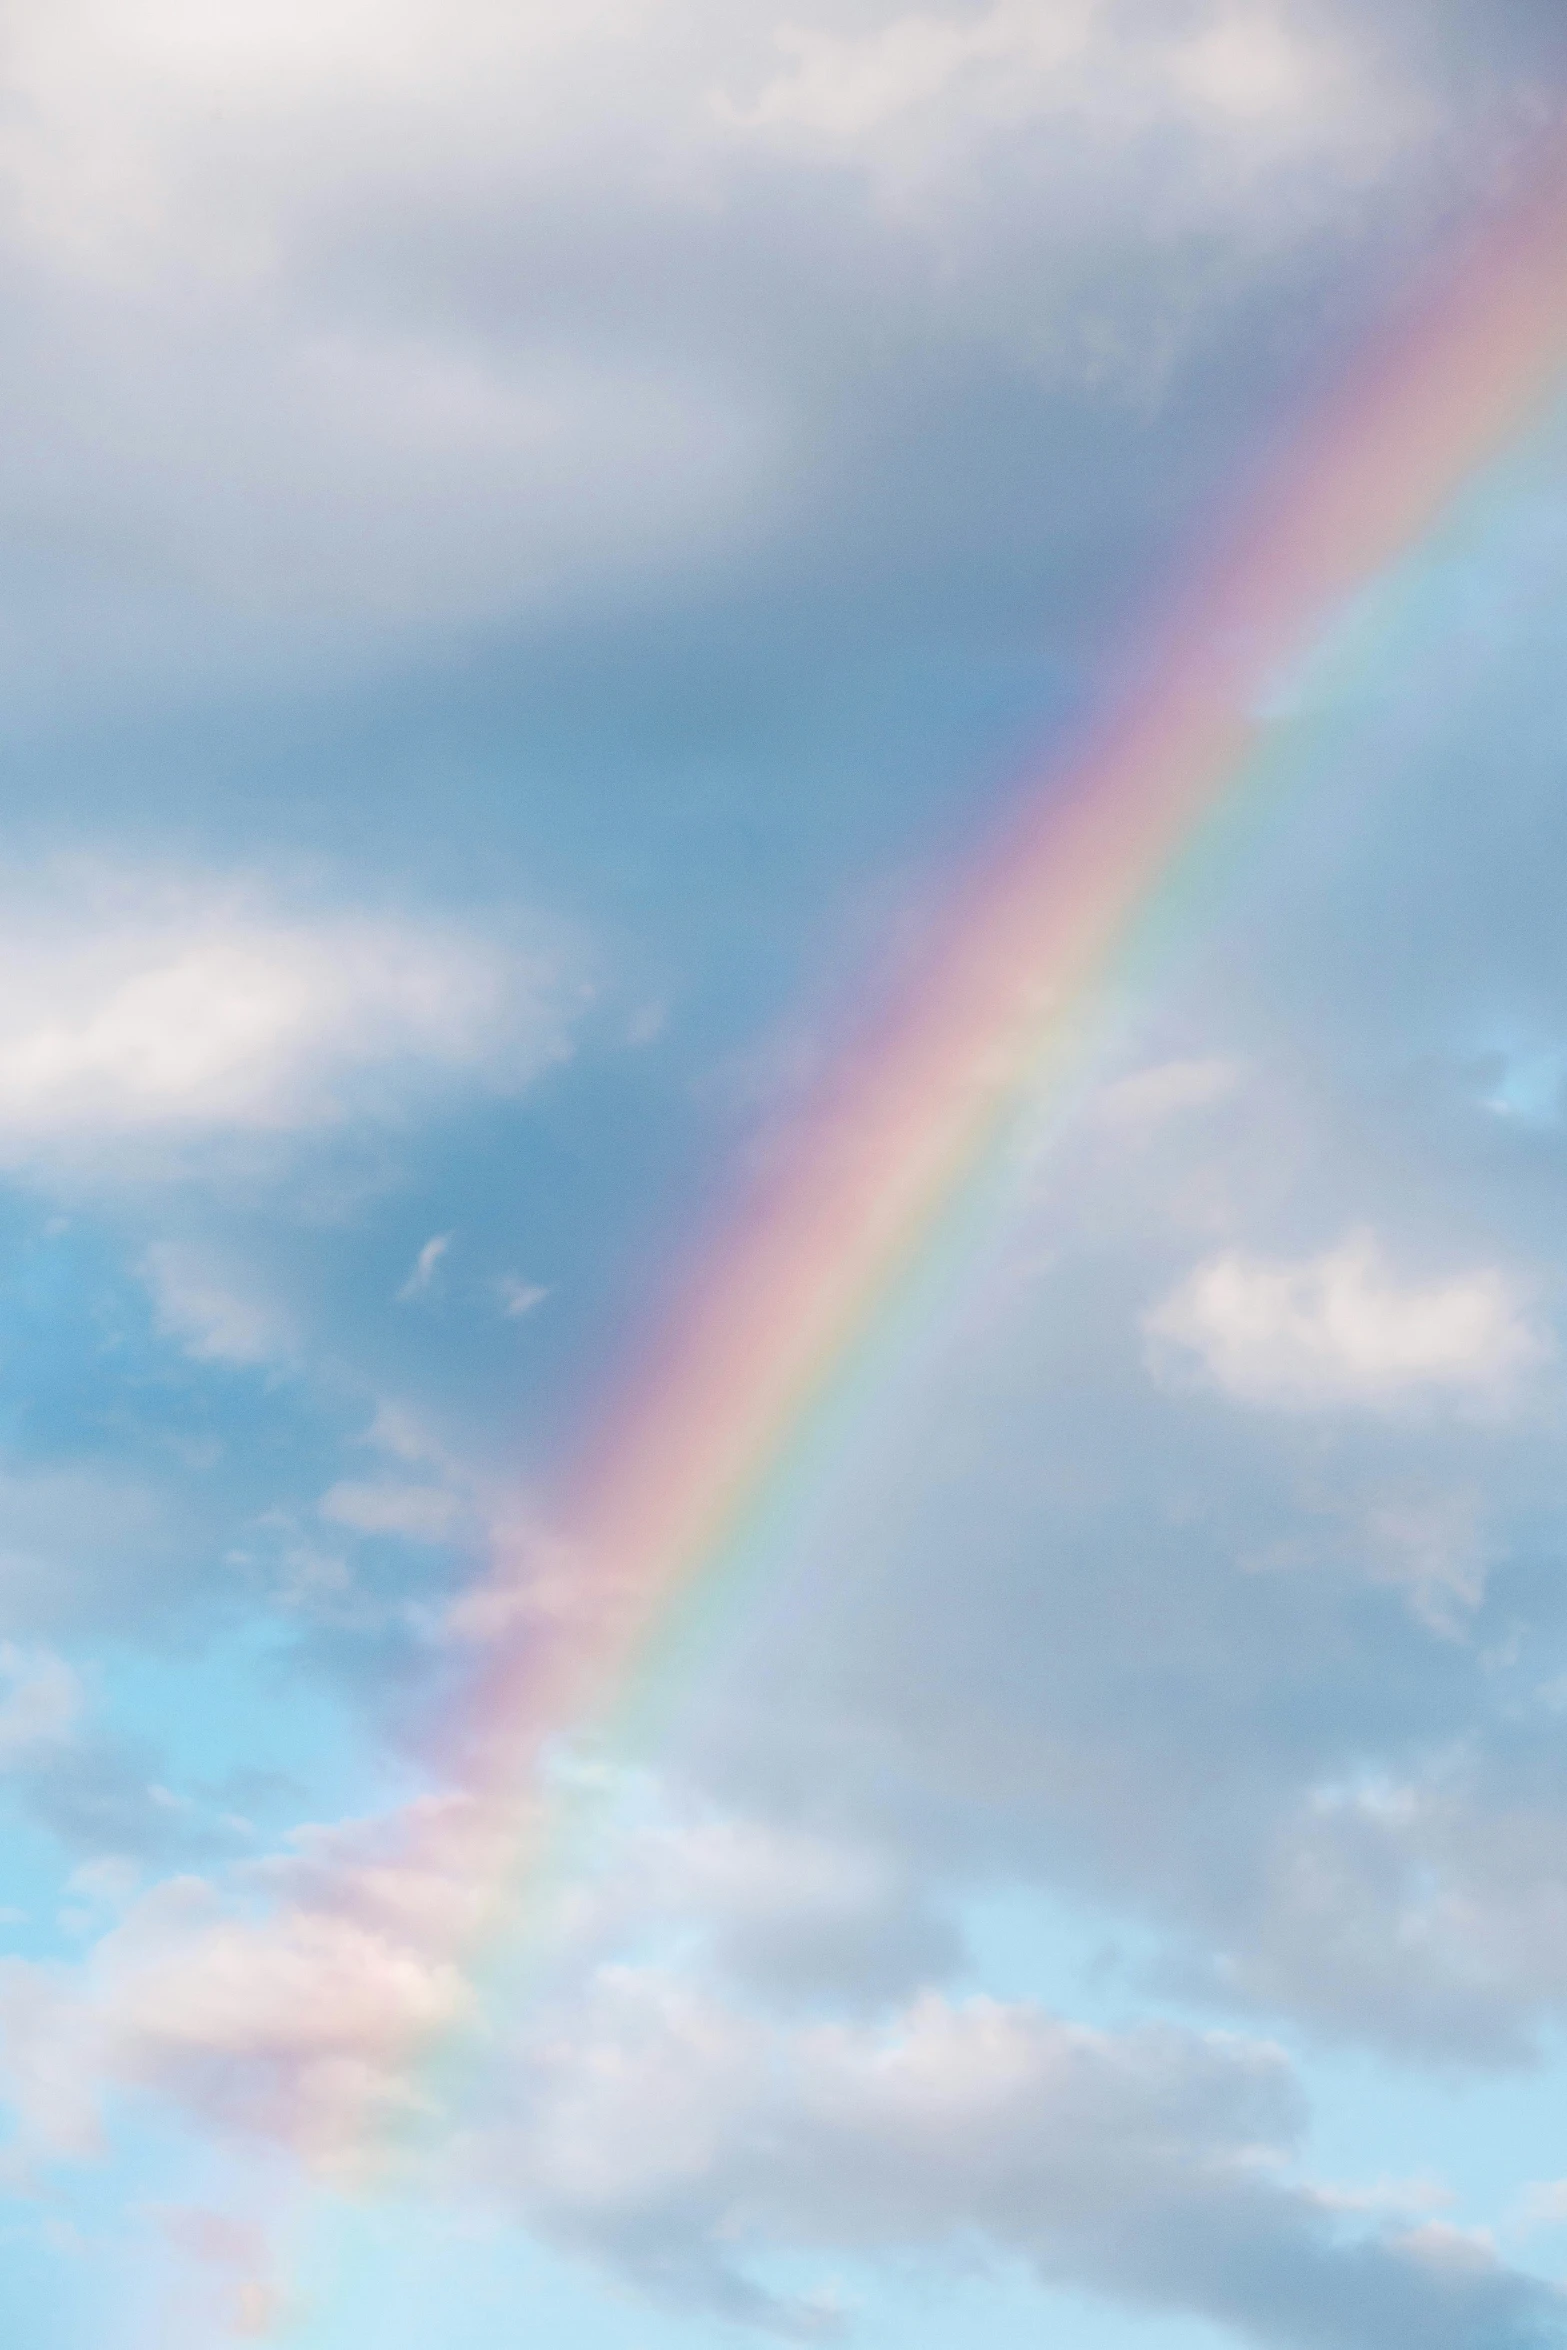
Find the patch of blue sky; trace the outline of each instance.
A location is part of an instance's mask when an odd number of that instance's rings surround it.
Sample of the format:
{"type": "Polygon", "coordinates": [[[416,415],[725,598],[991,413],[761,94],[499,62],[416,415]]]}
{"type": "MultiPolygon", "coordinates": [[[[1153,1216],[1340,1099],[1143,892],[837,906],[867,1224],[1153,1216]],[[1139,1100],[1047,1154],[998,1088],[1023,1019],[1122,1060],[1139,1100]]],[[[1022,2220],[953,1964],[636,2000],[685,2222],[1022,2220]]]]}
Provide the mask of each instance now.
{"type": "Polygon", "coordinates": [[[0,1262],[0,1413],[14,1458],[43,1461],[59,1457],[150,1458],[169,1474],[180,1472],[187,1491],[199,1491],[199,1472],[221,1469],[227,1508],[245,1509],[248,1477],[265,1461],[251,1492],[272,1491],[277,1458],[319,1445],[324,1399],[304,1396],[297,1383],[248,1365],[197,1360],[156,1327],[147,1287],[128,1258],[124,1231],[80,1213],[65,1218],[43,1214],[27,1196],[0,1192],[11,1226],[0,1262]]]}
{"type": "MultiPolygon", "coordinates": [[[[755,2334],[699,2307],[670,2308],[501,2224],[457,2220],[437,2206],[333,2204],[294,2283],[298,2313],[283,2335],[292,2350],[353,2350],[369,2339],[381,2350],[424,2350],[436,2322],[443,2350],[490,2350],[501,2332],[572,2345],[572,2350],[732,2350],[755,2334]]],[[[821,2340],[841,2339],[862,2350],[1040,2350],[1041,2343],[1072,2350],[1220,2350],[1229,2338],[1201,2321],[1124,2311],[1099,2300],[1045,2288],[1019,2264],[960,2249],[955,2260],[896,2255],[877,2263],[830,2256],[762,2257],[746,2269],[770,2294],[842,2320],[842,2331],[822,2329],[821,2340]]]]}
{"type": "Polygon", "coordinates": [[[242,2226],[256,2226],[272,2206],[275,2178],[271,2165],[196,2136],[175,2116],[129,2094],[110,2094],[100,2107],[104,2134],[98,2151],[80,2158],[32,2160],[25,2189],[0,2196],[0,2243],[5,2246],[3,2310],[15,2339],[49,2343],[51,2350],[98,2350],[111,2339],[133,2350],[167,2350],[168,2344],[231,2338],[227,2320],[234,2308],[233,2282],[176,2252],[176,2231],[183,2214],[219,2211],[237,2216],[242,2226]],[[192,2332],[171,2318],[193,2307],[206,2319],[192,2332]]]}
{"type": "Polygon", "coordinates": [[[105,2247],[83,2232],[64,2200],[52,2192],[35,2200],[0,2196],[0,2263],[4,2272],[4,2318],[14,2340],[59,2345],[59,2350],[88,2350],[108,2338],[126,2306],[122,2246],[116,2245],[113,2259],[105,2258],[105,2247]]]}
{"type": "Polygon", "coordinates": [[[33,1194],[0,1185],[0,1442],[39,1458],[109,1443],[130,1380],[129,1361],[139,1354],[143,1368],[150,1352],[145,1298],[125,1277],[112,1234],[85,1217],[60,1215],[33,1194]]]}
{"type": "Polygon", "coordinates": [[[0,1956],[34,1961],[80,1955],[82,1936],[65,1922],[72,1902],[68,1880],[76,1860],[37,1820],[16,1808],[13,1797],[0,1811],[0,1956]]]}
{"type": "Polygon", "coordinates": [[[390,1805],[412,1792],[417,1781],[409,1763],[387,1744],[367,1736],[362,1712],[346,1700],[340,1683],[302,1658],[294,1628],[267,1615],[254,1615],[203,1647],[199,1656],[121,1652],[102,1683],[105,1720],[153,1747],[172,1795],[199,1817],[227,1830],[235,1852],[242,1855],[270,1833],[305,1818],[358,1816],[390,1805]]]}

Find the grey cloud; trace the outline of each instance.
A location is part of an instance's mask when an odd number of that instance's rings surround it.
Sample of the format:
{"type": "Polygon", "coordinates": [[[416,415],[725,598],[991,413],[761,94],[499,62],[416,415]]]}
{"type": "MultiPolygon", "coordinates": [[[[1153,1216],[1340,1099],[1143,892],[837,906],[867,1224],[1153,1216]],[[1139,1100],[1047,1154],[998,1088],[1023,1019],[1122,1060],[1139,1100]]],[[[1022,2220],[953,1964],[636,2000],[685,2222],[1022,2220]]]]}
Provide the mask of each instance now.
{"type": "Polygon", "coordinates": [[[1164,1938],[1166,1987],[1444,2061],[1525,2062],[1567,1993],[1558,1963],[1556,1846],[1567,1825],[1558,1736],[1567,1629],[1556,1567],[1563,1508],[1560,1371],[1541,1354],[1506,1407],[1484,1418],[1448,1407],[1391,1420],[1374,1395],[1337,1394],[1326,1412],[1156,1383],[1143,1358],[1142,1317],[1192,1266],[1235,1239],[1289,1261],[1312,1258],[1356,1217],[1393,1236],[1409,1281],[1437,1284],[1485,1265],[1556,1311],[1550,1222],[1520,1213],[1501,1158],[1470,1188],[1457,1169],[1497,1144],[1495,1116],[1476,1101],[1440,1165],[1402,1103],[1372,1126],[1315,1062],[1293,1061],[1287,1016],[1269,1055],[1253,1005],[1244,1025],[1207,1010],[1187,1042],[1268,1071],[1205,1103],[1172,1106],[1139,1141],[1123,1123],[1082,1120],[1039,1165],[1036,1201],[927,1336],[923,1370],[860,1426],[839,1486],[793,1534],[789,1593],[737,1636],[729,1678],[699,1694],[683,1737],[684,1767],[758,1816],[882,1843],[954,1900],[1015,1876],[1087,1900],[1164,1938]]]}
{"type": "MultiPolygon", "coordinates": [[[[877,2024],[780,2023],[655,1967],[598,1963],[513,2020],[485,2027],[484,2063],[454,2131],[423,2115],[417,2153],[429,2189],[498,2204],[565,2247],[605,2264],[655,2298],[800,2340],[833,2331],[830,2301],[784,2299],[756,2280],[749,2263],[767,2253],[1023,2257],[1047,2283],[1085,2288],[1139,2308],[1204,2316],[1279,2350],[1537,2350],[1567,2339],[1562,2298],[1457,2236],[1374,2221],[1295,2174],[1304,2107],[1286,2061],[1270,2046],[1159,2025],[1116,2035],[1065,2024],[1035,2006],[924,1997],[877,2024]]],[[[10,1963],[0,1970],[5,2065],[31,2157],[90,2153],[103,2096],[125,2086],[171,2101],[208,2128],[285,2143],[327,2173],[352,2179],[381,2128],[409,2111],[409,2052],[474,2012],[443,1950],[483,1824],[434,1805],[411,1821],[315,1838],[275,1876],[276,1910],[236,1907],[194,1879],[166,1884],[140,1900],[74,1971],[10,1963]]]]}
{"type": "Polygon", "coordinates": [[[1274,2051],[1157,2027],[1115,2038],[1060,2024],[1037,2009],[926,2000],[876,2033],[824,2027],[783,2040],[736,2012],[711,2009],[671,1982],[625,1973],[607,1977],[583,2011],[556,2014],[543,2056],[527,2055],[505,2095],[515,2117],[482,2128],[467,2161],[561,2240],[613,2261],[654,2294],[805,2340],[827,2330],[822,2307],[767,2297],[743,2265],[749,2247],[867,2254],[972,2241],[1026,2258],[1046,2281],[1084,2286],[1137,2306],[1207,2316],[1254,2342],[1307,2350],[1521,2350],[1562,2340],[1567,2311],[1549,2287],[1507,2273],[1473,2246],[1347,2228],[1330,2199],[1290,2180],[1284,2167],[1301,2120],[1292,2078],[1274,2051]]]}
{"type": "Polygon", "coordinates": [[[652,1805],[644,1794],[640,1825],[613,1838],[613,1861],[574,1898],[561,1937],[579,1967],[624,1944],[675,1942],[692,1979],[717,1980],[776,2010],[872,2013],[920,1988],[952,1979],[963,1970],[963,1939],[911,1870],[881,1844],[798,1830],[714,1808],[685,1813],[652,1805]]]}
{"type": "MultiPolygon", "coordinates": [[[[1492,711],[1453,730],[1458,777],[1443,807],[1388,786],[1392,755],[1373,745],[1278,888],[1259,888],[1128,1064],[1137,1116],[1046,1161],[1035,1210],[899,1427],[864,1432],[870,1491],[810,1531],[804,1606],[766,1609],[671,1754],[717,1824],[655,1854],[618,1929],[690,1933],[701,1992],[623,1983],[504,2073],[521,2100],[474,2156],[515,2209],[658,2291],[787,2330],[822,2318],[770,2302],[733,2244],[884,2250],[930,2234],[1025,2256],[1047,2277],[1210,2316],[1289,2350],[1500,2350],[1560,2338],[1558,2303],[1455,2246],[1362,2235],[1284,2172],[1297,2112],[1276,2058],[1179,2033],[1097,2042],[1027,2013],[927,2005],[891,2035],[766,2025],[739,2003],[861,2014],[954,1972],[963,1897],[1020,1878],[1154,1927],[1168,1988],[1428,2057],[1520,2062],[1565,1996],[1555,1858],[1563,1830],[1560,1396],[1542,1356],[1506,1412],[1368,1426],[1351,1379],[1298,1415],[1149,1381],[1142,1323],[1214,1256],[1311,1266],[1365,1225],[1407,1295],[1488,1269],[1516,1301],[1559,1247],[1560,1140],[1502,1133],[1453,1038],[1490,1003],[1560,1039],[1558,715],[1532,771],[1492,711]],[[1399,857],[1343,869],[1371,809],[1403,834],[1399,857]],[[1389,1040],[1412,1017],[1441,1063],[1422,1075],[1389,1040]],[[951,2062],[924,2104],[898,2101],[925,2056],[951,2062]],[[1513,959],[1497,981],[1474,936],[1489,921],[1513,959]],[[1346,1045],[1331,1081],[1303,1030],[1346,1045]],[[1017,2061],[986,2076],[987,2029],[1017,2061]]],[[[8,429],[17,672],[68,678],[72,704],[279,666],[300,675],[483,627],[598,631],[617,687],[578,696],[641,753],[644,705],[688,753],[637,603],[741,613],[685,657],[702,726],[751,660],[779,700],[831,702],[808,651],[843,625],[848,669],[1044,632],[1070,670],[1109,594],[1175,541],[1284,387],[1298,391],[1560,88],[1560,12],[1416,6],[1287,12],[1335,28],[1416,123],[1402,144],[1239,145],[1182,106],[1106,134],[1077,108],[996,122],[994,77],[850,150],[786,105],[765,128],[704,112],[710,88],[752,114],[810,55],[777,45],[774,12],[664,13],[657,51],[605,77],[589,44],[497,78],[481,122],[398,55],[335,54],[323,11],[307,140],[287,60],[218,59],[242,103],[212,143],[170,57],[104,75],[112,120],[82,116],[6,234],[20,355],[8,429]],[[114,198],[94,211],[87,154],[114,198]]],[[[377,1856],[284,1874],[297,1906],[252,1935],[200,1887],[157,1895],[94,1961],[87,1989],[9,1976],[37,2129],[71,2143],[93,2078],[151,2087],[218,2127],[274,2133],[326,2161],[397,2096],[397,2052],[461,2004],[407,1914],[461,1895],[439,1870],[412,1886],[377,1856]]],[[[0,1566],[17,1624],[151,1620],[224,1546],[98,1470],[14,1474],[0,1566]]],[[[234,1242],[195,1215],[145,1261],[168,1334],[211,1366],[299,1343],[295,1297],[227,1279],[234,1242]]],[[[197,1105],[291,1128],[385,1103],[354,1037],[426,1031],[377,993],[350,995],[343,1052],[221,1063],[197,1105]]],[[[146,1757],[87,1748],[36,1782],[36,1802],[81,1846],[166,1853],[146,1757]]],[[[367,1480],[334,1455],[301,1482],[368,1535],[437,1529],[444,1485],[367,1480]]],[[[553,1015],[495,1052],[443,1025],[424,1066],[524,1073],[552,1051],[553,1015]]],[[[0,1108],[36,1156],[38,1035],[4,1030],[0,1108]]],[[[88,1052],[49,1099],[91,1128],[118,1064],[88,1052]]],[[[271,983],[323,943],[273,914],[249,974],[271,983]]],[[[426,1233],[460,1210],[441,1193],[374,1270],[384,1297],[426,1233]]],[[[836,7],[824,40],[876,42],[906,11],[836,7]]],[[[20,23],[64,52],[102,18],[36,8],[20,23]]],[[[443,991],[420,924],[376,935],[443,991]]],[[[1169,9],[1116,9],[1128,41],[1164,42],[1169,9]]]]}
{"type": "MultiPolygon", "coordinates": [[[[22,10],[10,40],[12,209],[3,237],[21,353],[11,405],[12,625],[19,646],[69,639],[79,683],[118,691],[198,657],[219,676],[282,660],[299,674],[379,649],[690,586],[781,551],[817,571],[884,556],[917,472],[927,565],[980,562],[970,506],[1013,511],[1018,467],[1046,412],[1070,431],[1076,405],[1146,418],[1196,351],[1289,283],[1309,253],[1321,316],[1350,320],[1324,270],[1325,237],[1419,236],[1437,190],[1489,169],[1493,130],[1518,108],[1500,77],[1470,76],[1466,113],[1431,98],[1432,63],[1374,21],[1296,9],[1084,11],[1084,53],[1052,64],[1029,9],[836,12],[825,28],[773,8],[671,5],[643,15],[409,8],[393,40],[325,11],[307,41],[217,31],[185,41],[83,8],[22,10]],[[1226,87],[1294,54],[1340,58],[1323,85],[1231,104],[1226,87]],[[868,99],[846,133],[812,120],[813,54],[868,99]],[[931,42],[951,58],[912,107],[896,93],[931,42]]],[[[1039,485],[1059,528],[1074,482],[1069,466],[1039,485]]]]}

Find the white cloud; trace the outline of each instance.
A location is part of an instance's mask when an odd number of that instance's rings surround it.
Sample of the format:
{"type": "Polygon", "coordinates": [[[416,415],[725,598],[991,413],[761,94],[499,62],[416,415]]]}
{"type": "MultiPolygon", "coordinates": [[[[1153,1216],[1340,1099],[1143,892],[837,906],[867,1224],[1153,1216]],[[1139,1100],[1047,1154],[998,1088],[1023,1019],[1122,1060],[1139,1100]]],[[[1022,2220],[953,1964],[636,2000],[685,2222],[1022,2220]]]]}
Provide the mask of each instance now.
{"type": "Polygon", "coordinates": [[[1200,1991],[1226,2009],[1441,2063],[1518,2062],[1567,2010],[1559,1879],[1559,1595],[1553,1566],[1564,1495],[1555,1379],[1526,1383],[1544,1357],[1543,1313],[1518,1265],[1549,1265],[1558,1240],[1538,1159],[1506,1156],[1481,1105],[1457,1118],[1440,1074],[1413,1104],[1393,1084],[1369,1111],[1363,1062],[1335,1089],[1305,1032],[1268,1005],[1177,1004],[1164,1068],[1236,1063],[1250,1073],[1216,1116],[1163,1116],[1157,1088],[1118,1127],[1090,1114],[1062,1132],[1016,1226],[946,1323],[911,1335],[897,1404],[798,1546],[767,1649],[703,1702],[709,1717],[684,1740],[684,1766],[717,1801],[742,1788],[762,1820],[796,1828],[803,1813],[901,1863],[938,1914],[968,1897],[974,1852],[1064,1913],[1073,1941],[1129,1931],[1126,1990],[1200,1991]],[[1418,1272],[1362,1233],[1325,1251],[1212,1253],[1200,1236],[1304,1203],[1338,1235],[1358,1210],[1388,1235],[1417,1226],[1429,1252],[1418,1272]],[[1154,1305],[1153,1380],[1128,1342],[1150,1297],[1154,1305]],[[1191,1410],[1192,1379],[1257,1408],[1191,1410]]]}
{"type": "MultiPolygon", "coordinates": [[[[10,883],[0,963],[0,1162],[145,1139],[171,1141],[221,1130],[276,1134],[335,1124],[352,1110],[380,1106],[411,1081],[460,1075],[505,1087],[521,1083],[565,1052],[569,999],[557,958],[419,921],[337,912],[297,914],[224,877],[97,877],[63,873],[23,889],[10,883]]],[[[171,1322],[217,1351],[263,1344],[258,1311],[221,1298],[192,1251],[164,1246],[147,1263],[171,1322]]]]}
{"type": "Polygon", "coordinates": [[[977,18],[910,12],[866,34],[845,34],[785,22],[773,36],[789,64],[748,109],[727,108],[734,120],[757,125],[788,123],[844,138],[858,138],[910,110],[951,98],[958,83],[961,102],[980,81],[979,102],[1026,112],[1047,104],[1063,68],[1084,59],[1101,8],[1098,0],[1060,0],[1045,6],[1003,0],[977,18]]]}
{"type": "Polygon", "coordinates": [[[454,1236],[449,1232],[432,1236],[419,1250],[413,1269],[397,1293],[397,1302],[411,1302],[428,1293],[434,1285],[441,1262],[450,1249],[454,1236]]]}
{"type": "Polygon", "coordinates": [[[66,1891],[97,1908],[121,1909],[138,1889],[141,1873],[136,1863],[121,1856],[104,1856],[80,1864],[72,1870],[66,1881],[66,1891]]]}
{"type": "Polygon", "coordinates": [[[227,2285],[226,2306],[213,2313],[208,2330],[215,2335],[236,2334],[242,2339],[264,2338],[275,2333],[292,2313],[290,2298],[268,2272],[273,2252],[262,2229],[254,2220],[203,2205],[155,2204],[145,2208],[145,2215],[155,2221],[168,2242],[188,2260],[220,2275],[227,2285]]]}
{"type": "Polygon", "coordinates": [[[221,2128],[275,2138],[330,2169],[351,2169],[369,2154],[376,2128],[414,2095],[403,2068],[416,2037],[451,2023],[464,2006],[464,1988],[452,1967],[335,1913],[289,1909],[253,1923],[227,1915],[209,1886],[180,1878],[155,1889],[98,1943],[74,1980],[13,1962],[0,1969],[0,2018],[13,2097],[36,2148],[70,2154],[92,2148],[101,2096],[116,2085],[154,2088],[221,2128]]]}
{"type": "Polygon", "coordinates": [[[1214,10],[1197,32],[1173,47],[1168,68],[1175,85],[1220,114],[1244,120],[1282,119],[1321,125],[1357,108],[1350,57],[1332,38],[1312,37],[1278,0],[1232,0],[1214,10]]]}
{"type": "Polygon", "coordinates": [[[1226,1393],[1245,1403],[1301,1411],[1353,1406],[1385,1408],[1432,1396],[1493,1405],[1510,1394],[1522,1374],[1540,1364],[1549,1350],[1513,1280],[1487,1267],[1426,1283],[1398,1281],[1374,1235],[1359,1230],[1316,1258],[1288,1262],[1229,1250],[1206,1260],[1143,1318],[1154,1362],[1166,1377],[1194,1365],[1226,1393]]]}
{"type": "Polygon", "coordinates": [[[1372,1502],[1363,1519],[1362,1536],[1370,1569],[1375,1578],[1406,1589],[1418,1611],[1437,1629],[1448,1629],[1482,1601],[1495,1551],[1484,1527],[1480,1501],[1474,1491],[1424,1493],[1389,1493],[1372,1502]]]}
{"type": "MultiPolygon", "coordinates": [[[[0,2070],[32,2156],[82,2157],[97,2150],[103,2102],[125,2086],[158,2093],[215,2131],[272,2140],[341,2177],[373,2164],[386,2122],[419,2106],[416,2062],[433,2037],[473,2012],[473,1996],[451,1954],[471,1945],[497,1877],[496,1823],[460,1798],[419,1800],[387,1818],[297,1831],[287,1853],[249,1869],[237,1900],[198,1877],[177,1877],[150,1888],[72,1968],[0,1960],[0,2070]]],[[[528,1808],[508,1808],[504,1857],[513,1859],[528,1808]]]]}
{"type": "Polygon", "coordinates": [[[547,1287],[527,1282],[515,1275],[505,1275],[497,1282],[497,1291],[501,1301],[503,1314],[508,1318],[520,1318],[534,1311],[550,1294],[547,1287]]]}
{"type": "Polygon", "coordinates": [[[924,1899],[916,1876],[879,1842],[727,1813],[682,1814],[661,1804],[655,1783],[619,1790],[634,1824],[613,1836],[613,1862],[573,1891],[559,1927],[560,1938],[579,1954],[599,1955],[628,1933],[640,1948],[674,1941],[691,1973],[737,1983],[786,2010],[827,1998],[836,2007],[867,2013],[960,1973],[963,1942],[952,1922],[924,1899]]]}

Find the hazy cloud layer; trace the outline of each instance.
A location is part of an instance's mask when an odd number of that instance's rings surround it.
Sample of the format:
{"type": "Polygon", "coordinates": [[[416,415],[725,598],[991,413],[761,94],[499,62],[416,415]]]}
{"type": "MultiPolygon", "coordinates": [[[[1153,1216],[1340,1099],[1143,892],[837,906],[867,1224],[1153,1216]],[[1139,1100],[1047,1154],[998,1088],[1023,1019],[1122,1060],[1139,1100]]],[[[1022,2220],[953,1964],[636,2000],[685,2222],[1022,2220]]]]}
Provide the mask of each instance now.
{"type": "MultiPolygon", "coordinates": [[[[1446,54],[1380,16],[1254,0],[1177,11],[1083,3],[794,13],[704,0],[500,11],[482,4],[252,13],[226,4],[195,21],[165,9],[77,0],[13,11],[5,41],[0,247],[16,329],[0,484],[13,552],[1,602],[14,684],[36,693],[43,646],[88,690],[201,666],[232,676],[278,660],[298,671],[496,621],[534,620],[606,596],[682,593],[712,569],[816,537],[840,501],[891,514],[919,459],[901,427],[876,444],[878,411],[926,407],[956,357],[977,383],[1058,386],[1147,409],[1183,354],[1327,231],[1363,233],[1440,161],[1449,179],[1474,167],[1446,54]]],[[[1538,117],[1525,59],[1509,75],[1474,44],[1463,108],[1500,142],[1538,117]]]]}

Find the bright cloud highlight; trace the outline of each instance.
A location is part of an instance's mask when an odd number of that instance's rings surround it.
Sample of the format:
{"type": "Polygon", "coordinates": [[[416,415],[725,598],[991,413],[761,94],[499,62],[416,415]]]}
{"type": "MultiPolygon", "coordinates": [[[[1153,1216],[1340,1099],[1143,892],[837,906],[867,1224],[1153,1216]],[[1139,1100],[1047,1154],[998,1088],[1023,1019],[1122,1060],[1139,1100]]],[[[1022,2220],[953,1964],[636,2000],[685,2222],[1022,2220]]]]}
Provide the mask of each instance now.
{"type": "Polygon", "coordinates": [[[1374,1235],[1358,1231],[1316,1258],[1293,1263],[1228,1251],[1203,1262],[1144,1318],[1155,1360],[1170,1372],[1190,1362],[1236,1401],[1297,1411],[1359,1407],[1385,1409],[1436,1398],[1489,1407],[1504,1402],[1551,1351],[1513,1280],[1490,1268],[1428,1282],[1399,1282],[1374,1235]]]}
{"type": "MultiPolygon", "coordinates": [[[[289,913],[256,890],[212,879],[97,879],[61,877],[46,915],[15,891],[0,963],[0,1157],[16,1160],[112,1143],[233,1133],[286,1135],[336,1125],[351,1113],[392,1107],[406,1087],[456,1077],[504,1088],[523,1084],[566,1053],[572,995],[557,956],[489,942],[433,923],[346,912],[289,913]]],[[[210,1286],[203,1305],[193,1256],[165,1246],[148,1263],[173,1324],[205,1324],[213,1348],[255,1347],[260,1329],[240,1330],[238,1309],[221,1312],[210,1286]]]]}

